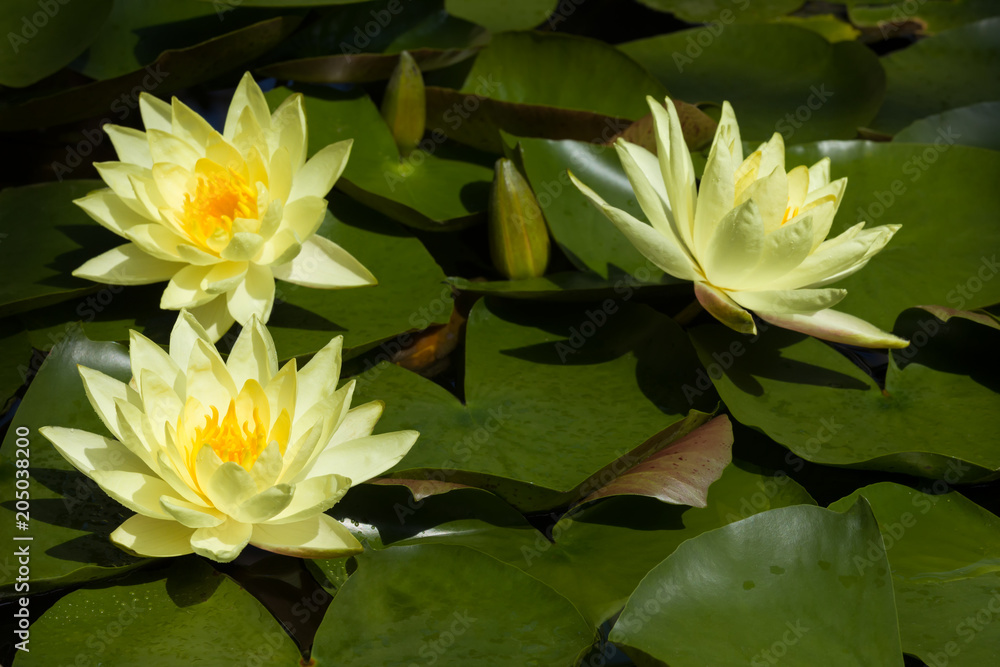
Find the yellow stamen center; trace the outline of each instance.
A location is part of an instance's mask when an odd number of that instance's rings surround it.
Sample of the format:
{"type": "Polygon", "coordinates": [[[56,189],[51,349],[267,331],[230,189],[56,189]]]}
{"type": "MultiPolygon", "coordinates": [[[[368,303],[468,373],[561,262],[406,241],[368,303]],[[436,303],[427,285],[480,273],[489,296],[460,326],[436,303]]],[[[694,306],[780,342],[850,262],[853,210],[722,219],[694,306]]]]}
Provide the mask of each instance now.
{"type": "Polygon", "coordinates": [[[206,241],[220,230],[230,238],[233,232],[233,221],[238,218],[256,219],[258,215],[256,190],[252,188],[244,177],[231,167],[227,172],[218,172],[198,175],[198,181],[193,198],[190,193],[185,194],[184,207],[184,226],[190,237],[200,245],[206,245],[206,241]]]}
{"type": "Polygon", "coordinates": [[[218,409],[212,406],[212,416],[206,416],[206,423],[204,427],[195,429],[194,442],[194,455],[203,446],[210,446],[223,462],[235,462],[249,470],[268,443],[266,426],[261,422],[257,408],[253,410],[253,425],[248,419],[240,426],[236,413],[235,401],[231,401],[226,415],[220,422],[218,409]]]}
{"type": "Polygon", "coordinates": [[[799,214],[799,207],[795,206],[787,206],[781,224],[784,224],[795,217],[799,214]]]}

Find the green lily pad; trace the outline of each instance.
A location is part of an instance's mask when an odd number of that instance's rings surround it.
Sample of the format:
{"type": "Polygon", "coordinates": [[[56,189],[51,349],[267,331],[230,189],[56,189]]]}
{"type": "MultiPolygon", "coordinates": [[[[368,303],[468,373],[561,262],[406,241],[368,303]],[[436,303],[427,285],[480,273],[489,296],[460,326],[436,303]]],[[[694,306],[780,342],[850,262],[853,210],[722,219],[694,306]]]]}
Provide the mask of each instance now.
{"type": "Polygon", "coordinates": [[[421,242],[398,223],[364,207],[342,194],[335,192],[329,196],[331,213],[317,232],[346,249],[375,275],[379,285],[341,290],[320,290],[278,281],[276,296],[282,302],[275,305],[268,324],[281,358],[311,354],[319,350],[337,335],[344,335],[344,348],[360,351],[405,332],[447,322],[452,310],[451,290],[444,282],[445,276],[421,242]]]}
{"type": "Polygon", "coordinates": [[[511,0],[506,2],[484,3],[477,0],[445,0],[445,8],[452,15],[482,26],[493,32],[530,29],[544,22],[557,7],[559,0],[511,0]]]}
{"type": "MultiPolygon", "coordinates": [[[[695,362],[680,328],[670,319],[642,306],[612,301],[613,313],[602,304],[533,304],[503,300],[479,301],[470,313],[466,339],[465,404],[434,383],[394,366],[382,364],[359,376],[358,401],[380,398],[390,406],[376,428],[391,432],[403,424],[418,425],[422,437],[392,472],[395,477],[416,478],[444,474],[444,480],[491,489],[519,509],[543,509],[583,498],[595,486],[591,485],[581,493],[579,487],[613,463],[617,464],[649,438],[685,415],[690,408],[713,409],[713,396],[702,397],[693,407],[678,387],[662,380],[693,375],[695,362]]],[[[708,418],[697,412],[689,418],[689,430],[708,418]]]]}
{"type": "MultiPolygon", "coordinates": [[[[109,435],[87,399],[77,369],[78,364],[99,370],[124,381],[131,377],[128,353],[122,346],[112,343],[94,343],[86,339],[78,329],[72,329],[62,343],[56,346],[35,377],[11,423],[1,450],[3,461],[0,465],[0,492],[5,499],[15,499],[15,461],[24,458],[15,451],[27,449],[30,466],[30,517],[25,535],[31,535],[31,592],[117,575],[146,561],[129,556],[111,543],[107,536],[132,514],[71,466],[38,431],[40,427],[52,425],[76,428],[109,435]],[[19,447],[19,438],[27,439],[28,445],[19,447]]],[[[15,503],[5,501],[0,506],[0,520],[13,527],[15,523],[15,503]]],[[[5,595],[10,595],[17,570],[4,570],[0,583],[5,595]]]]}
{"type": "MultiPolygon", "coordinates": [[[[894,37],[896,33],[895,26],[903,22],[911,20],[918,21],[925,26],[920,33],[931,35],[1000,14],[1000,8],[990,0],[924,0],[914,3],[888,3],[892,6],[853,6],[849,8],[849,16],[852,23],[858,26],[878,28],[884,38],[894,37]]],[[[861,5],[875,4],[866,2],[861,5]]]]}
{"type": "Polygon", "coordinates": [[[312,654],[318,664],[357,665],[409,664],[416,656],[439,665],[510,665],[510,653],[497,647],[516,646],[518,660],[530,664],[574,664],[596,639],[596,633],[567,599],[522,571],[477,551],[459,546],[426,544],[368,552],[357,558],[358,568],[345,583],[330,606],[318,630],[312,654]]]}
{"type": "MultiPolygon", "coordinates": [[[[459,150],[434,138],[434,134],[405,159],[401,158],[388,127],[370,98],[359,92],[342,93],[331,89],[303,87],[306,114],[310,121],[309,143],[311,153],[339,140],[354,139],[350,160],[336,187],[359,201],[405,224],[424,229],[437,230],[457,228],[476,221],[486,209],[489,186],[492,181],[492,161],[459,150]]],[[[293,91],[277,88],[266,95],[273,107],[293,91]]]]}
{"type": "Polygon", "coordinates": [[[559,33],[513,32],[496,35],[477,57],[460,92],[480,94],[501,101],[595,112],[603,115],[635,120],[650,112],[644,98],[647,94],[661,100],[667,95],[665,88],[630,58],[602,41],[559,33]]]}
{"type": "Polygon", "coordinates": [[[931,144],[945,136],[954,139],[956,144],[1000,150],[1000,101],[990,101],[953,109],[918,120],[899,131],[893,138],[893,142],[908,143],[931,144]]]}
{"type": "Polygon", "coordinates": [[[869,375],[835,350],[819,341],[772,327],[753,339],[713,324],[691,330],[692,339],[705,368],[699,377],[709,377],[736,420],[762,431],[806,460],[826,464],[899,471],[921,476],[946,479],[950,483],[976,481],[1000,469],[1000,440],[993,425],[980,417],[1000,409],[1000,394],[994,380],[983,374],[982,360],[988,358],[1000,339],[1000,332],[959,318],[943,323],[920,310],[905,312],[893,331],[911,341],[911,348],[892,351],[883,392],[869,375]]]}
{"type": "Polygon", "coordinates": [[[0,32],[7,43],[0,51],[0,85],[21,88],[34,83],[56,72],[68,64],[95,39],[112,10],[113,0],[97,0],[86,3],[55,2],[45,3],[34,0],[9,0],[0,5],[0,32]]]}
{"type": "Polygon", "coordinates": [[[791,25],[775,24],[733,24],[712,30],[706,27],[672,33],[626,43],[618,48],[644,66],[669,88],[672,95],[691,103],[731,101],[735,111],[743,139],[766,140],[775,132],[780,132],[788,143],[855,137],[858,127],[869,125],[878,110],[885,88],[885,76],[875,54],[859,42],[847,41],[832,44],[816,32],[791,25]]]}
{"type": "Polygon", "coordinates": [[[754,2],[742,0],[639,0],[643,4],[660,11],[669,12],[681,19],[690,23],[716,23],[727,24],[737,21],[761,21],[789,14],[797,9],[803,4],[802,0],[766,0],[754,2]]]}
{"type": "MultiPolygon", "coordinates": [[[[997,590],[1000,579],[1000,545],[996,539],[1000,526],[1000,519],[955,491],[940,493],[949,487],[942,482],[927,485],[925,492],[886,482],[865,487],[832,504],[829,508],[841,512],[862,496],[870,503],[882,534],[892,574],[903,649],[919,657],[929,665],[949,665],[953,667],[969,667],[991,664],[1000,658],[1000,625],[991,622],[1000,606],[997,590]]],[[[874,565],[866,553],[855,559],[857,571],[867,570],[874,565]]]]}
{"type": "Polygon", "coordinates": [[[878,528],[868,503],[862,500],[842,514],[817,507],[799,506],[770,510],[686,541],[649,573],[629,599],[609,638],[675,667],[701,666],[707,664],[769,664],[783,658],[790,664],[882,665],[902,667],[903,662],[888,564],[878,528]],[[871,550],[872,566],[859,574],[853,559],[871,550]]]}
{"type": "Polygon", "coordinates": [[[1000,30],[1000,17],[986,19],[949,30],[920,41],[905,49],[891,53],[881,59],[888,81],[884,104],[871,124],[872,129],[888,133],[895,133],[917,119],[948,110],[981,102],[1000,99],[1000,78],[996,75],[1000,66],[1000,46],[997,41],[1000,30]]]}
{"type": "Polygon", "coordinates": [[[948,137],[942,137],[939,144],[923,145],[861,142],[826,142],[789,148],[787,165],[812,164],[824,156],[830,157],[833,178],[848,177],[848,184],[830,235],[834,235],[863,220],[870,226],[895,223],[903,226],[890,243],[859,272],[832,285],[847,290],[849,295],[835,308],[863,318],[882,328],[890,328],[898,314],[906,308],[924,304],[945,304],[967,310],[1000,302],[1000,280],[990,280],[1000,269],[991,249],[1000,248],[1000,228],[996,224],[996,211],[1000,205],[1000,191],[994,186],[1000,176],[1000,156],[996,152],[948,144],[948,137]],[[961,226],[949,227],[941,221],[961,218],[961,226]],[[942,252],[942,238],[947,238],[947,252],[942,252]]]}
{"type": "Polygon", "coordinates": [[[518,565],[567,596],[596,627],[618,612],[646,574],[685,541],[710,530],[773,508],[815,503],[804,489],[783,472],[773,475],[749,470],[739,463],[726,467],[720,479],[709,487],[707,506],[702,508],[667,505],[652,498],[636,497],[619,497],[602,500],[564,516],[551,530],[552,541],[537,540],[522,552],[518,565]],[[581,573],[586,573],[587,585],[580,586],[581,573]]]}
{"type": "Polygon", "coordinates": [[[0,228],[6,230],[0,242],[0,314],[8,315],[83,295],[96,289],[94,283],[73,277],[70,273],[89,259],[117,245],[118,237],[102,228],[71,202],[104,184],[99,181],[87,180],[41,184],[7,189],[0,193],[0,228]]]}
{"type": "Polygon", "coordinates": [[[137,107],[138,94],[142,91],[154,93],[160,97],[233,71],[267,52],[291,33],[300,21],[299,17],[283,16],[258,22],[186,48],[167,50],[147,66],[123,75],[75,87],[0,108],[0,126],[5,130],[27,130],[62,124],[104,114],[103,122],[118,122],[131,115],[137,107]]]}
{"type": "Polygon", "coordinates": [[[166,568],[133,573],[113,586],[76,590],[63,597],[31,626],[30,652],[19,652],[14,664],[18,667],[37,665],[103,664],[112,665],[142,664],[151,667],[172,667],[178,664],[244,664],[297,665],[301,656],[295,644],[278,621],[256,600],[233,581],[217,572],[202,559],[191,556],[176,560],[166,568]]]}

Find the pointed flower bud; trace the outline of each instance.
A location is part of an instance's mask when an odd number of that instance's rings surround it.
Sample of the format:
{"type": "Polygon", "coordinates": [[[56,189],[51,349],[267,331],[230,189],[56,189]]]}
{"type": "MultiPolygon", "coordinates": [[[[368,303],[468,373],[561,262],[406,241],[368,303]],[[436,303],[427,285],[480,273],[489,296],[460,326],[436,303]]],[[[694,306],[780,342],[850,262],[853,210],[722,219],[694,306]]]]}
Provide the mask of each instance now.
{"type": "Polygon", "coordinates": [[[546,225],[539,205],[529,185],[511,160],[502,158],[496,162],[489,211],[489,230],[492,259],[495,267],[508,279],[521,279],[542,276],[547,266],[550,252],[550,244],[546,225]]]}
{"type": "Polygon", "coordinates": [[[388,125],[402,157],[408,156],[416,147],[422,139],[425,129],[426,121],[425,90],[421,72],[415,60],[407,51],[403,51],[388,84],[381,108],[381,114],[388,125]]]}

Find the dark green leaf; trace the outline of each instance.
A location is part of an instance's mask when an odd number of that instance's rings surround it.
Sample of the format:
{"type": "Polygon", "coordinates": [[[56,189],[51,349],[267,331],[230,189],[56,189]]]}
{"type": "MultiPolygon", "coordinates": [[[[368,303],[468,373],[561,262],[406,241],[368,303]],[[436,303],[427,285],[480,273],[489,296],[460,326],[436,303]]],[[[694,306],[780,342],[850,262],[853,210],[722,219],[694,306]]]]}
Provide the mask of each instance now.
{"type": "Polygon", "coordinates": [[[572,665],[597,637],[570,602],[531,576],[480,552],[457,546],[427,544],[368,552],[358,558],[358,569],[345,583],[329,608],[317,634],[312,654],[318,663],[351,666],[407,664],[419,658],[440,665],[510,665],[509,647],[515,646],[519,662],[547,665],[572,665]]]}
{"type": "Polygon", "coordinates": [[[636,649],[674,667],[701,667],[707,664],[769,664],[783,657],[789,664],[855,666],[877,665],[902,667],[903,661],[888,563],[870,506],[862,500],[842,514],[821,508],[800,506],[770,510],[688,540],[648,574],[628,601],[610,636],[610,640],[636,649]],[[871,550],[872,565],[860,573],[853,559],[871,550]]]}
{"type": "Polygon", "coordinates": [[[19,667],[92,664],[117,665],[140,664],[150,667],[173,667],[178,664],[207,665],[297,665],[301,657],[295,644],[279,623],[260,603],[233,581],[213,570],[204,560],[191,556],[173,562],[166,569],[137,572],[109,587],[77,590],[62,598],[31,626],[30,652],[19,652],[15,665],[19,667]]]}
{"type": "Polygon", "coordinates": [[[1000,67],[1000,17],[983,20],[946,31],[918,42],[910,47],[890,54],[881,59],[888,81],[885,102],[870,127],[881,132],[895,133],[913,121],[934,114],[984,101],[1000,99],[1000,76],[996,75],[1000,67]]]}
{"type": "Polygon", "coordinates": [[[1000,332],[957,318],[945,324],[921,311],[908,311],[898,322],[894,332],[912,340],[911,348],[892,351],[884,392],[871,377],[838,352],[818,340],[772,328],[752,339],[715,325],[696,328],[690,333],[705,368],[690,384],[707,383],[709,375],[733,416],[744,424],[758,428],[802,458],[819,463],[901,471],[928,477],[952,476],[954,481],[974,481],[1000,468],[1000,443],[994,426],[979,417],[1000,409],[1000,396],[994,379],[983,373],[982,360],[988,358],[1000,338],[1000,332]]]}
{"type": "Polygon", "coordinates": [[[53,0],[46,2],[35,0],[5,0],[0,6],[0,34],[7,43],[0,51],[0,85],[21,88],[34,83],[56,72],[68,64],[95,39],[112,10],[113,0],[94,0],[90,2],[73,2],[53,0]]]}
{"type": "MultiPolygon", "coordinates": [[[[418,425],[422,438],[392,472],[406,478],[444,474],[445,480],[489,488],[519,508],[541,509],[581,499],[595,487],[590,478],[639,447],[652,435],[684,416],[692,406],[679,387],[663,382],[663,377],[683,377],[694,372],[694,362],[681,330],[671,320],[644,307],[615,301],[598,304],[532,304],[510,301],[479,302],[470,313],[466,344],[465,405],[439,386],[392,365],[380,365],[359,376],[358,400],[382,399],[390,406],[377,428],[387,431],[418,425]]],[[[710,394],[697,401],[694,407],[712,409],[713,398],[710,394]]],[[[689,428],[696,426],[708,416],[695,414],[689,428]]]]}
{"type": "Polygon", "coordinates": [[[893,138],[893,142],[925,144],[932,144],[936,141],[953,141],[958,144],[1000,150],[1000,102],[990,101],[953,109],[915,121],[898,132],[893,138]]]}
{"type": "Polygon", "coordinates": [[[73,277],[71,272],[88,260],[117,245],[122,241],[95,223],[71,201],[105,185],[99,181],[65,181],[7,189],[0,193],[0,228],[6,231],[0,236],[0,313],[7,315],[82,295],[96,289],[95,283],[73,277]]]}
{"type": "MultiPolygon", "coordinates": [[[[1000,597],[997,587],[1000,582],[1000,547],[996,539],[1000,526],[1000,519],[954,491],[947,491],[948,484],[940,480],[920,491],[888,482],[867,486],[832,504],[831,509],[842,511],[862,497],[870,503],[882,534],[891,569],[899,617],[903,649],[908,653],[917,655],[929,665],[949,665],[953,667],[975,667],[994,663],[1000,656],[1000,624],[991,622],[1000,608],[1000,597]]],[[[874,568],[876,564],[867,552],[854,560],[859,571],[874,568]]]]}
{"type": "MultiPolygon", "coordinates": [[[[2,446],[3,462],[0,466],[0,519],[8,526],[15,526],[15,461],[25,457],[14,454],[16,450],[27,450],[30,464],[30,519],[25,534],[31,536],[30,592],[116,575],[145,561],[127,555],[110,542],[108,535],[132,513],[107,496],[99,487],[73,468],[38,432],[39,427],[51,425],[68,427],[108,434],[85,395],[77,368],[78,364],[104,372],[126,382],[131,376],[128,353],[122,346],[111,343],[92,343],[77,329],[69,332],[65,340],[55,348],[34,379],[10,426],[2,446]],[[27,438],[26,447],[18,447],[19,437],[27,438]]],[[[0,583],[8,596],[17,574],[16,568],[4,569],[0,583]]]]}
{"type": "Polygon", "coordinates": [[[705,532],[769,509],[799,504],[815,504],[806,491],[787,475],[780,473],[774,476],[747,470],[743,464],[737,463],[726,468],[720,479],[709,488],[707,507],[701,508],[667,505],[651,498],[619,497],[600,501],[564,517],[550,531],[554,543],[538,539],[522,552],[519,566],[569,597],[596,627],[618,612],[644,576],[682,543],[705,532]],[[586,585],[580,586],[581,577],[585,577],[586,585]]]}
{"type": "Polygon", "coordinates": [[[150,65],[124,75],[72,88],[0,109],[0,128],[7,130],[20,130],[47,127],[107,113],[102,122],[120,121],[137,109],[139,92],[154,92],[160,97],[233,71],[271,49],[291,32],[301,20],[297,17],[278,17],[251,25],[186,48],[165,51],[150,65]]]}
{"type": "Polygon", "coordinates": [[[711,101],[720,105],[726,99],[733,105],[743,138],[747,140],[766,140],[775,132],[780,132],[788,143],[854,137],[858,127],[868,125],[878,110],[885,88],[885,77],[877,57],[868,48],[857,42],[840,42],[832,44],[815,32],[791,25],[771,24],[735,24],[726,26],[703,27],[626,43],[619,48],[654,74],[671,91],[671,95],[691,103],[711,101]]]}

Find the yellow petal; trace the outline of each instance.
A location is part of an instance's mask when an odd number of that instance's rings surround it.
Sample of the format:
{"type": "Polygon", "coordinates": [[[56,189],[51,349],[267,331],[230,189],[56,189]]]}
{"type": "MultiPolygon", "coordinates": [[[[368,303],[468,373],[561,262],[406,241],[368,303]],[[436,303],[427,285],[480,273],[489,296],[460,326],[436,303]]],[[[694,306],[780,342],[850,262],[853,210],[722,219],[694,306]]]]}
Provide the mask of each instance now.
{"type": "Polygon", "coordinates": [[[302,244],[301,250],[292,261],[272,267],[274,277],[291,283],[309,287],[334,289],[378,284],[376,278],[354,257],[338,245],[322,236],[314,235],[302,244]]]}
{"type": "Polygon", "coordinates": [[[765,313],[777,315],[792,313],[809,313],[828,308],[840,301],[846,296],[846,290],[829,288],[822,289],[773,290],[767,291],[730,291],[729,296],[741,306],[758,314],[765,313]]]}
{"type": "Polygon", "coordinates": [[[160,305],[161,309],[174,309],[191,308],[202,305],[215,298],[215,296],[200,288],[212,267],[208,266],[184,265],[172,277],[161,297],[160,305]]]}
{"type": "Polygon", "coordinates": [[[648,225],[636,219],[626,212],[611,206],[592,190],[578,180],[571,172],[570,179],[574,184],[626,237],[643,255],[662,270],[682,280],[695,280],[703,278],[692,264],[686,252],[678,245],[648,225]]]}
{"type": "MultiPolygon", "coordinates": [[[[247,380],[253,379],[265,386],[278,370],[277,352],[271,335],[258,317],[251,317],[240,333],[226,362],[227,367],[237,387],[242,387],[247,380]]],[[[322,349],[316,356],[323,354],[322,349]]]]}
{"type": "Polygon", "coordinates": [[[762,319],[777,326],[796,331],[828,341],[871,348],[906,348],[910,342],[880,329],[866,321],[849,314],[827,309],[811,314],[791,314],[781,315],[761,314],[762,319]]]}
{"type": "Polygon", "coordinates": [[[695,282],[695,295],[699,302],[709,314],[730,328],[741,333],[752,334],[757,334],[755,323],[751,314],[742,308],[731,299],[725,291],[702,282],[695,282]]]}
{"type": "Polygon", "coordinates": [[[121,548],[139,556],[148,557],[173,557],[193,553],[190,540],[194,530],[184,526],[176,521],[155,519],[136,514],[127,520],[111,534],[110,539],[121,548]]]}
{"type": "Polygon", "coordinates": [[[191,546],[195,553],[218,562],[229,562],[235,559],[242,551],[249,541],[252,531],[252,526],[229,518],[223,523],[217,526],[196,529],[190,539],[191,546]]]}
{"type": "Polygon", "coordinates": [[[150,284],[169,280],[185,267],[183,263],[167,261],[153,257],[133,243],[128,243],[112,249],[88,261],[71,273],[75,276],[106,284],[129,285],[139,285],[150,284]]]}
{"type": "Polygon", "coordinates": [[[151,168],[153,163],[148,144],[148,139],[145,132],[131,128],[108,124],[104,124],[103,129],[108,135],[121,162],[136,164],[142,167],[151,168]]]}
{"type": "Polygon", "coordinates": [[[303,197],[313,196],[320,198],[325,198],[343,171],[348,161],[353,143],[353,139],[347,139],[327,146],[319,151],[303,165],[294,176],[287,202],[293,202],[303,197]]]}
{"type": "Polygon", "coordinates": [[[717,132],[716,139],[711,148],[699,189],[694,220],[694,234],[695,252],[700,256],[707,252],[710,243],[716,235],[716,230],[726,214],[732,210],[735,199],[735,185],[734,174],[736,166],[727,144],[717,132]]]}
{"type": "Polygon", "coordinates": [[[291,501],[283,511],[269,519],[266,523],[275,524],[294,523],[326,511],[332,507],[344,496],[351,486],[349,479],[340,475],[330,474],[312,478],[295,485],[291,501]]]}
{"type": "Polygon", "coordinates": [[[238,283],[226,294],[227,308],[236,321],[242,324],[248,322],[252,316],[256,316],[265,323],[269,318],[274,301],[275,288],[274,279],[270,268],[250,263],[244,279],[238,283]]]}
{"type": "Polygon", "coordinates": [[[277,553],[304,558],[336,558],[361,553],[364,549],[354,536],[341,524],[325,514],[318,514],[312,517],[294,523],[278,524],[258,524],[254,526],[250,543],[262,549],[277,553]]]}
{"type": "Polygon", "coordinates": [[[380,434],[354,440],[326,448],[299,476],[303,480],[326,474],[338,474],[349,478],[353,487],[388,470],[398,463],[414,445],[419,435],[418,431],[407,430],[380,434]]]}
{"type": "Polygon", "coordinates": [[[270,112],[265,98],[260,88],[254,80],[251,74],[247,71],[242,78],[235,92],[226,116],[223,136],[229,141],[236,135],[238,123],[244,110],[249,110],[260,127],[265,128],[271,128],[270,112]]]}
{"type": "Polygon", "coordinates": [[[295,420],[299,419],[311,408],[321,400],[330,396],[336,391],[341,369],[343,336],[337,336],[312,357],[308,363],[298,372],[297,380],[298,388],[298,396],[295,409],[295,420]]]}

